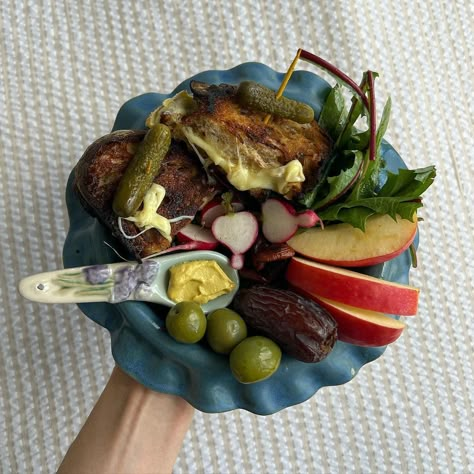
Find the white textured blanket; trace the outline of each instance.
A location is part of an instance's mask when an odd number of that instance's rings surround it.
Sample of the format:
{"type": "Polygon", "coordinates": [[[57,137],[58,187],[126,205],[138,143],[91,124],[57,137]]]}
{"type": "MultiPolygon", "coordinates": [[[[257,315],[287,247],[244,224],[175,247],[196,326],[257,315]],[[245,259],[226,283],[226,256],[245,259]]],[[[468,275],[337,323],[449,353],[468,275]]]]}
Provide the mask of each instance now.
{"type": "Polygon", "coordinates": [[[266,418],[239,411],[218,415],[196,414],[175,468],[175,473],[355,473],[474,472],[473,407],[474,274],[473,151],[473,3],[467,0],[417,2],[407,1],[254,1],[82,0],[3,0],[0,6],[0,472],[4,473],[53,472],[99,396],[113,365],[108,334],[81,314],[75,306],[50,306],[28,303],[15,291],[18,280],[28,274],[60,268],[62,247],[68,226],[63,194],[69,172],[88,144],[109,131],[119,106],[131,97],[150,91],[170,92],[180,81],[204,69],[225,69],[247,61],[259,61],[281,71],[285,70],[299,46],[321,55],[357,79],[366,68],[381,73],[376,86],[382,102],[390,93],[393,103],[392,118],[387,137],[410,167],[437,164],[438,178],[425,197],[418,268],[411,271],[411,283],[422,288],[419,315],[408,320],[408,330],[379,360],[364,367],[350,384],[322,389],[307,402],[266,418]]]}

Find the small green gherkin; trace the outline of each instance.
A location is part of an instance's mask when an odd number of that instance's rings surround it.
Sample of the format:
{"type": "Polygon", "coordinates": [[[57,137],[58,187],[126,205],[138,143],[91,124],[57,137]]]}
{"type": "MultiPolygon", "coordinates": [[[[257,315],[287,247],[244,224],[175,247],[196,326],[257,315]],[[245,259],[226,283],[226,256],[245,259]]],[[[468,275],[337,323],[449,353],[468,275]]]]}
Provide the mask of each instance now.
{"type": "Polygon", "coordinates": [[[237,99],[241,105],[266,113],[279,116],[283,118],[289,119],[302,124],[311,122],[314,118],[314,111],[309,105],[284,97],[277,98],[274,91],[262,85],[252,81],[242,81],[237,90],[237,99]]]}
{"type": "Polygon", "coordinates": [[[113,205],[113,209],[116,214],[121,217],[128,217],[132,216],[136,213],[140,206],[146,193],[150,187],[160,168],[161,164],[167,153],[171,144],[171,131],[165,124],[158,123],[148,131],[128,166],[121,180],[114,196],[113,205]]]}

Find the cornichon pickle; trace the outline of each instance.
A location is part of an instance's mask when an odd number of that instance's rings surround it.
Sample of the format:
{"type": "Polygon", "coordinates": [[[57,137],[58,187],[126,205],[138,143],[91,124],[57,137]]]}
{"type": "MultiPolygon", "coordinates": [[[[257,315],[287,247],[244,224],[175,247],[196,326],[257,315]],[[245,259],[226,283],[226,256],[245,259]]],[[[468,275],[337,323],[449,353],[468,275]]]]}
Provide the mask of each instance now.
{"type": "Polygon", "coordinates": [[[142,202],[145,195],[152,183],[159,170],[162,161],[169,149],[171,142],[171,133],[169,128],[165,124],[158,123],[151,128],[147,133],[130,162],[121,180],[114,196],[113,205],[113,209],[116,214],[121,217],[129,217],[135,214],[142,202]]]}
{"type": "Polygon", "coordinates": [[[241,289],[234,299],[234,308],[249,326],[273,340],[289,355],[304,362],[317,362],[323,359],[330,353],[337,339],[337,324],[330,314],[323,308],[314,302],[303,297],[291,291],[260,286],[256,286],[248,289],[241,289]]]}
{"type": "Polygon", "coordinates": [[[302,124],[311,122],[314,118],[314,111],[309,105],[293,100],[287,98],[283,96],[277,99],[274,91],[262,85],[252,81],[243,81],[239,86],[237,90],[237,99],[241,105],[263,112],[289,119],[302,124]]]}

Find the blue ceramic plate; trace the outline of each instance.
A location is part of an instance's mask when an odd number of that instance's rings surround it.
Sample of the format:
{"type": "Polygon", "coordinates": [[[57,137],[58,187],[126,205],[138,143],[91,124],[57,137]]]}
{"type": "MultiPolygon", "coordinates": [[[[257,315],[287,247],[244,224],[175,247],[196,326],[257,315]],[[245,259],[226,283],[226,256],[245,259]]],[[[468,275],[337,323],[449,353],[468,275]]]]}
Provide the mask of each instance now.
{"type": "MultiPolygon", "coordinates": [[[[203,345],[186,345],[175,343],[163,329],[166,309],[156,305],[134,302],[125,302],[117,305],[103,303],[83,304],[79,307],[87,316],[110,332],[113,358],[122,369],[144,385],[154,390],[179,395],[201,411],[215,413],[241,408],[260,415],[267,415],[307,400],[321,387],[343,384],[352,379],[363,365],[381,356],[386,347],[364,348],[338,341],[334,349],[326,359],[316,364],[304,363],[284,355],[280,368],[271,378],[255,384],[245,385],[236,381],[230,371],[227,357],[215,354],[203,345]]],[[[105,227],[83,209],[72,189],[74,172],[72,172],[67,186],[66,197],[70,221],[70,227],[63,253],[65,267],[114,262],[119,259],[104,243],[105,241],[120,249],[105,227]]],[[[237,84],[243,80],[256,80],[273,89],[278,89],[284,75],[262,64],[247,63],[226,71],[209,71],[201,73],[182,83],[169,95],[150,93],[132,99],[122,106],[115,121],[114,129],[144,129],[145,118],[165,99],[188,87],[190,80],[195,79],[210,83],[224,83],[237,84]]],[[[324,80],[309,72],[296,71],[284,93],[289,97],[311,103],[318,115],[330,87],[324,80]]],[[[367,268],[369,274],[394,282],[407,283],[411,256],[406,252],[397,258],[383,265],[367,268]]],[[[388,169],[394,171],[405,166],[398,153],[385,141],[381,147],[388,169]]]]}

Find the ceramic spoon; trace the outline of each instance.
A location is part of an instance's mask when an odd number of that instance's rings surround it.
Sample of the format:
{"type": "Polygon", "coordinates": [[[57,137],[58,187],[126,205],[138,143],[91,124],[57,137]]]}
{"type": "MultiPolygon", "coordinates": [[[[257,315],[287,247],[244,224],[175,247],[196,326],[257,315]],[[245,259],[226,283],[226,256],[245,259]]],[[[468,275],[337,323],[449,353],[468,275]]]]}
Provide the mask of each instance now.
{"type": "Polygon", "coordinates": [[[182,253],[170,254],[145,260],[140,264],[133,262],[127,262],[79,267],[37,274],[24,278],[19,285],[19,290],[22,296],[32,301],[44,303],[82,303],[101,302],[118,303],[124,301],[142,301],[151,302],[171,307],[177,303],[168,298],[167,291],[169,276],[168,270],[175,265],[186,261],[207,260],[215,260],[228,277],[235,283],[235,288],[230,292],[212,300],[202,306],[203,312],[209,312],[219,308],[226,307],[232,300],[239,287],[239,279],[237,271],[231,267],[228,258],[221,254],[211,251],[191,251],[182,253]]]}

